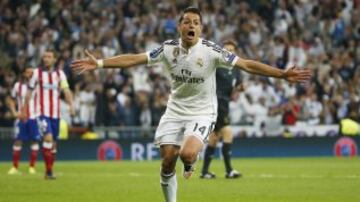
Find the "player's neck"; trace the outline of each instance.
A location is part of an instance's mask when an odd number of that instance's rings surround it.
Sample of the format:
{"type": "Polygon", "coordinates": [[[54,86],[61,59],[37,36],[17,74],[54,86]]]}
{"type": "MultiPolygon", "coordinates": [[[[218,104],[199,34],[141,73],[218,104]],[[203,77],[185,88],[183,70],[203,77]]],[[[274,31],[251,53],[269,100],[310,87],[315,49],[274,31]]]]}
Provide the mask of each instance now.
{"type": "Polygon", "coordinates": [[[184,42],[183,39],[181,45],[184,49],[188,50],[197,44],[200,39],[198,38],[195,42],[191,43],[193,42],[184,42]]]}
{"type": "Polygon", "coordinates": [[[52,71],[54,69],[53,65],[49,66],[43,66],[46,68],[43,68],[47,71],[52,71]]]}

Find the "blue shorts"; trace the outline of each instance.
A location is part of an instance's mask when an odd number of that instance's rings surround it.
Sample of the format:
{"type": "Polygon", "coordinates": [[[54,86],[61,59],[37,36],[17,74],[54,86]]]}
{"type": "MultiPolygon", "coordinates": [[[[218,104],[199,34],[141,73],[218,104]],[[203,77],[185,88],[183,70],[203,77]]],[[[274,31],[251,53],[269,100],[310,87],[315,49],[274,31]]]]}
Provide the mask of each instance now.
{"type": "Polygon", "coordinates": [[[40,116],[39,118],[38,116],[37,122],[41,136],[43,136],[50,133],[54,139],[54,140],[58,140],[59,133],[59,129],[60,119],[56,118],[51,118],[44,116],[40,116]]]}
{"type": "Polygon", "coordinates": [[[36,141],[40,141],[41,139],[41,137],[40,132],[37,123],[38,122],[34,119],[30,119],[25,122],[19,121],[16,122],[16,126],[15,138],[16,140],[29,141],[29,140],[36,141]]]}

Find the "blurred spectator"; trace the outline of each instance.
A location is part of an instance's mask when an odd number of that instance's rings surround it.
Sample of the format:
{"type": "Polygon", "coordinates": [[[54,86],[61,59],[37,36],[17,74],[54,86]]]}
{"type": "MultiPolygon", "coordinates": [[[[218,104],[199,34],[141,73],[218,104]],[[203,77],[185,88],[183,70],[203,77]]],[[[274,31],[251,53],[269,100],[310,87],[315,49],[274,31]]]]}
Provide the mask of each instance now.
{"type": "Polygon", "coordinates": [[[8,127],[12,127],[14,123],[15,117],[12,116],[9,106],[9,99],[11,99],[10,96],[6,96],[4,99],[0,99],[0,120],[1,126],[8,127]]]}
{"type": "Polygon", "coordinates": [[[95,122],[95,94],[92,90],[91,92],[91,87],[89,84],[85,84],[87,85],[79,92],[79,106],[79,111],[80,124],[87,127],[94,124],[95,122]]]}
{"type": "Polygon", "coordinates": [[[300,107],[296,102],[296,98],[292,96],[288,102],[284,104],[283,109],[283,124],[286,125],[295,125],[297,121],[299,112],[300,112],[300,107]]]}
{"type": "Polygon", "coordinates": [[[105,126],[120,126],[122,125],[121,118],[120,107],[118,103],[116,101],[116,90],[113,88],[109,88],[106,92],[106,101],[107,105],[105,107],[104,117],[106,117],[106,121],[104,123],[105,126]]]}
{"type": "Polygon", "coordinates": [[[153,97],[153,101],[152,105],[151,114],[152,126],[157,126],[159,123],[160,119],[162,115],[165,111],[166,110],[167,98],[164,93],[161,92],[160,89],[155,89],[153,97]]]}
{"type": "Polygon", "coordinates": [[[302,41],[298,40],[294,40],[290,46],[288,50],[288,62],[286,66],[286,68],[290,68],[294,66],[301,67],[305,67],[306,62],[307,60],[307,56],[305,51],[302,46],[302,41]]]}
{"type": "Polygon", "coordinates": [[[319,102],[316,94],[312,94],[311,96],[306,98],[304,107],[306,108],[308,112],[307,122],[311,125],[316,125],[320,124],[320,116],[323,110],[323,107],[321,102],[319,102]]]}

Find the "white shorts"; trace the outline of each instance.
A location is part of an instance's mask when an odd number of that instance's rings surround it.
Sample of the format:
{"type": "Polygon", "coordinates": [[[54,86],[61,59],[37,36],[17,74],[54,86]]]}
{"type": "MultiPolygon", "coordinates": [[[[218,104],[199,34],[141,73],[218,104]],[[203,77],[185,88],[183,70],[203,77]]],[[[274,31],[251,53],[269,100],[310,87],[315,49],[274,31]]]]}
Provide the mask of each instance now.
{"type": "Polygon", "coordinates": [[[197,117],[191,120],[187,119],[182,119],[168,118],[163,116],[161,119],[155,134],[155,145],[159,146],[164,145],[176,145],[181,146],[182,143],[185,136],[193,135],[204,143],[208,140],[209,134],[213,131],[215,124],[215,120],[211,119],[208,117],[197,117]]]}

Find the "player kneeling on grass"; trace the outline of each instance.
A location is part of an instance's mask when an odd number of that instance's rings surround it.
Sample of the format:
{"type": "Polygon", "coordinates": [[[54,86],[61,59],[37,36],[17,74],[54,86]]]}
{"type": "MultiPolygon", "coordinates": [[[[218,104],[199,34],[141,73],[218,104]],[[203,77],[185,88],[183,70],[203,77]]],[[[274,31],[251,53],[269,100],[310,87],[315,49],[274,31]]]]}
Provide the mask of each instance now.
{"type": "Polygon", "coordinates": [[[137,65],[163,63],[171,79],[171,93],[167,105],[167,109],[161,119],[155,135],[155,142],[160,148],[161,161],[160,181],[166,201],[171,202],[176,201],[177,183],[175,172],[175,168],[178,157],[182,160],[184,167],[183,176],[189,179],[194,170],[194,164],[197,158],[214,126],[217,115],[216,80],[215,75],[216,67],[226,68],[230,69],[234,66],[250,73],[276,77],[285,79],[291,82],[303,82],[308,80],[312,76],[308,70],[301,70],[294,68],[284,71],[255,61],[242,59],[215,44],[200,37],[202,30],[202,16],[197,8],[190,7],[185,9],[179,20],[178,26],[178,30],[180,34],[180,39],[170,40],[166,41],[158,48],[145,53],[135,54],[125,54],[105,59],[98,60],[86,50],[86,53],[89,58],[75,61],[71,65],[74,70],[80,73],[87,70],[92,70],[100,68],[129,68],[137,65]]]}
{"type": "Polygon", "coordinates": [[[13,166],[8,172],[9,175],[20,174],[20,171],[18,170],[22,147],[23,141],[31,141],[31,147],[29,173],[34,174],[36,173],[35,166],[38,154],[39,146],[38,142],[39,142],[41,138],[38,127],[36,122],[35,105],[35,95],[30,98],[29,105],[27,108],[26,115],[30,118],[26,121],[23,121],[23,118],[21,116],[21,112],[23,105],[28,89],[27,84],[33,73],[31,67],[26,67],[28,68],[24,68],[22,75],[18,82],[16,82],[12,90],[11,95],[13,99],[9,102],[11,112],[17,119],[15,125],[15,141],[13,147],[13,157],[12,155],[13,162],[13,166]],[[17,105],[17,110],[15,109],[17,105]]]}

